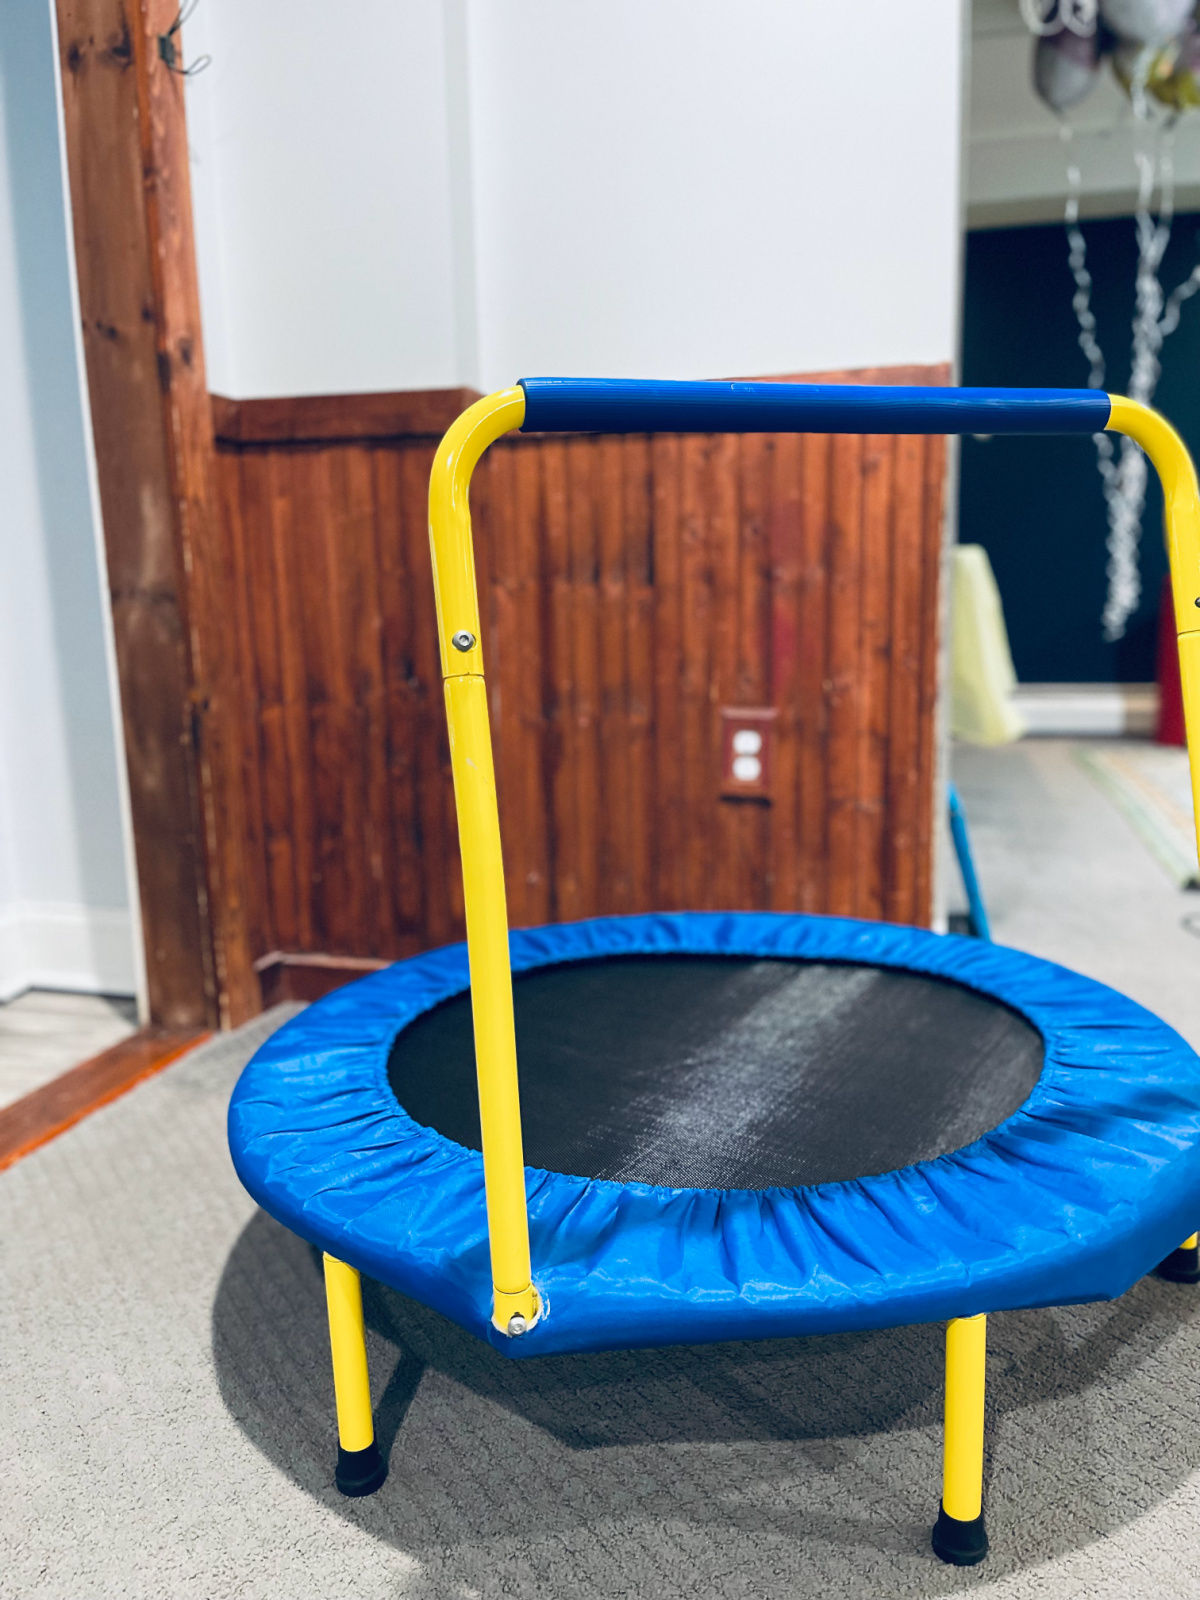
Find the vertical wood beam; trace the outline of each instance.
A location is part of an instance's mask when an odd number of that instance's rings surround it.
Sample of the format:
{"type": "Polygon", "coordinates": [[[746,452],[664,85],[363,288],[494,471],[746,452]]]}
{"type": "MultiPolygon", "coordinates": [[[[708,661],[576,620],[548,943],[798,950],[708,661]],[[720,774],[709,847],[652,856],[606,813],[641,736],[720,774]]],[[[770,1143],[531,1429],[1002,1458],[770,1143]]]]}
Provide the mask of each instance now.
{"type": "Polygon", "coordinates": [[[244,909],[245,846],[234,621],[228,601],[230,566],[215,490],[213,430],[205,380],[193,238],[182,78],[161,59],[158,44],[178,15],[175,0],[56,0],[68,163],[85,352],[114,621],[152,1022],[173,1027],[236,1023],[260,1008],[244,909]]]}

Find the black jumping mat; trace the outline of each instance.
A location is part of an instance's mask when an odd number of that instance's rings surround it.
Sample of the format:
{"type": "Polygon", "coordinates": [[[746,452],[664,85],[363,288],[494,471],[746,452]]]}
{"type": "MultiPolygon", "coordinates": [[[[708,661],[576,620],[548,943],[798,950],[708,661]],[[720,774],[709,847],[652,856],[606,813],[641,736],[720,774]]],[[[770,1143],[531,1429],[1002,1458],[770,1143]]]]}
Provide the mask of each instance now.
{"type": "MultiPolygon", "coordinates": [[[[1038,1031],[1009,1007],[947,980],[865,965],[697,956],[638,956],[550,966],[514,976],[514,996],[526,1165],[574,1175],[673,1187],[762,1188],[820,1183],[879,1174],[964,1147],[1004,1120],[1027,1098],[1043,1068],[1043,1045],[1038,1031]]],[[[481,1148],[469,996],[463,994],[420,1016],[398,1035],[389,1059],[389,1080],[400,1104],[418,1122],[471,1149],[481,1148]]]]}

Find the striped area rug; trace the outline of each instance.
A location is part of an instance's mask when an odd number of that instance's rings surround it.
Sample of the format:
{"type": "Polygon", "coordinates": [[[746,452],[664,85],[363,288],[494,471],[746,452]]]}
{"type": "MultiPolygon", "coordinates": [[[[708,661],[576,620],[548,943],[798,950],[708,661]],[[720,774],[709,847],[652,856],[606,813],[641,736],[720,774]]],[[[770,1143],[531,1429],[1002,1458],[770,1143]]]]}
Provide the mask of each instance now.
{"type": "Polygon", "coordinates": [[[1127,817],[1146,845],[1175,882],[1184,888],[1200,888],[1188,759],[1186,750],[1137,741],[1123,741],[1119,744],[1080,745],[1074,754],[1084,769],[1127,817]]]}

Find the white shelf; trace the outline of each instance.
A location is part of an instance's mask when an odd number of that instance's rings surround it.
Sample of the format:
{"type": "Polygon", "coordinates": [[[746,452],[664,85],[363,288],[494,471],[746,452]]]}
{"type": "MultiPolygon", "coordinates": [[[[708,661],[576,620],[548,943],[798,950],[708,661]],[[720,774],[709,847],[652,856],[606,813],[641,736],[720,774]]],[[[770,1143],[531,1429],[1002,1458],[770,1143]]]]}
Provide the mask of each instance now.
{"type": "Polygon", "coordinates": [[[1024,721],[1029,736],[1089,737],[1153,736],[1158,708],[1158,689],[1156,684],[1045,684],[1020,684],[1013,696],[1013,705],[1024,721]]]}

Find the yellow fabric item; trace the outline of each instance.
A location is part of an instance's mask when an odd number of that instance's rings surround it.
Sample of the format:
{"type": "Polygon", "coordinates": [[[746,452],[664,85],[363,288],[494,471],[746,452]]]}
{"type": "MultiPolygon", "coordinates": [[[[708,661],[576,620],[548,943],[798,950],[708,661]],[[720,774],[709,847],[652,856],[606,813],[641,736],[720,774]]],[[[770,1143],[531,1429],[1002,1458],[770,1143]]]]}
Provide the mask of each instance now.
{"type": "Polygon", "coordinates": [[[1010,699],[1017,683],[998,589],[986,550],[981,545],[961,544],[954,547],[952,554],[951,731],[954,738],[980,745],[997,745],[1017,740],[1027,729],[1010,699]]]}

